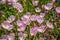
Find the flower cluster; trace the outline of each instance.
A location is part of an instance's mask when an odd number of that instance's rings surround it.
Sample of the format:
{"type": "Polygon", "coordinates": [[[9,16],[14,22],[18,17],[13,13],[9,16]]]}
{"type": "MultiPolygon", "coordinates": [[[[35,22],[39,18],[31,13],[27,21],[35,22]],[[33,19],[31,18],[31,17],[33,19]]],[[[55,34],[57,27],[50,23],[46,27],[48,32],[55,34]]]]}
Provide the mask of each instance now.
{"type": "MultiPolygon", "coordinates": [[[[32,3],[35,8],[35,10],[38,14],[39,12],[39,15],[35,14],[31,14],[31,12],[27,11],[29,12],[25,12],[27,13],[21,17],[21,19],[14,20],[16,19],[16,16],[12,15],[11,15],[5,20],[1,23],[1,27],[7,30],[8,31],[10,31],[14,29],[14,25],[12,23],[14,22],[16,24],[18,35],[19,40],[26,40],[26,37],[31,36],[35,36],[39,33],[45,34],[44,35],[44,36],[36,39],[39,40],[45,40],[45,36],[46,38],[51,38],[51,40],[56,40],[56,38],[52,35],[44,32],[49,31],[47,30],[48,28],[52,30],[56,27],[55,26],[52,22],[53,21],[48,20],[50,19],[46,20],[44,19],[47,14],[47,11],[51,10],[53,7],[55,10],[54,9],[55,13],[60,13],[60,7],[55,7],[54,2],[55,4],[56,0],[52,0],[52,1],[46,4],[43,4],[42,7],[40,8],[38,5],[39,1],[40,0],[32,0],[32,3]],[[29,35],[26,33],[23,32],[26,31],[27,27],[30,27],[28,26],[32,23],[30,22],[37,22],[38,24],[33,23],[36,25],[32,25],[34,26],[29,28],[29,32],[30,34],[29,35]],[[42,8],[43,10],[44,8],[44,12],[41,12],[41,9],[42,8]],[[44,22],[45,24],[46,25],[43,24],[44,22]]],[[[19,1],[18,3],[17,0],[3,0],[1,1],[0,2],[1,5],[2,3],[5,4],[6,2],[7,1],[8,1],[8,4],[12,5],[17,11],[21,13],[23,11],[23,7],[21,3],[20,5],[19,1]]],[[[3,35],[2,34],[1,39],[11,40],[14,40],[16,35],[13,33],[8,34],[10,35],[3,35]]],[[[56,16],[55,14],[55,19],[57,19],[58,20],[59,18],[59,14],[57,14],[56,16]]],[[[3,12],[1,11],[0,11],[1,14],[3,12]]]]}
{"type": "Polygon", "coordinates": [[[1,25],[4,29],[9,30],[13,29],[14,27],[11,23],[15,20],[15,16],[13,15],[11,15],[8,19],[3,22],[2,23],[1,25]]]}
{"type": "Polygon", "coordinates": [[[25,40],[28,35],[25,33],[19,32],[18,34],[19,40],[25,40]]]}
{"type": "Polygon", "coordinates": [[[13,33],[9,33],[11,34],[5,35],[5,34],[1,36],[0,40],[1,39],[2,40],[4,39],[5,40],[14,40],[15,38],[15,34],[13,33]]]}

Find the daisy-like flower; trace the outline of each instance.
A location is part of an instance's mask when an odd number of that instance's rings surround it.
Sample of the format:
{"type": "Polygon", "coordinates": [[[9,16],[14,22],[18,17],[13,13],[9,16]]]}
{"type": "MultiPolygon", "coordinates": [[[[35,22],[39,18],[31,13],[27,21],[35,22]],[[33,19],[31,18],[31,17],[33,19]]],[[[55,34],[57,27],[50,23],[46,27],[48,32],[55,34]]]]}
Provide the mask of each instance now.
{"type": "Polygon", "coordinates": [[[24,38],[23,37],[19,37],[19,40],[24,40],[24,38]]]}
{"type": "Polygon", "coordinates": [[[15,34],[13,33],[10,33],[8,36],[7,34],[8,40],[14,40],[15,36],[15,34]]]}
{"type": "Polygon", "coordinates": [[[44,19],[39,16],[37,16],[37,22],[41,24],[42,23],[44,22],[44,19]]]}
{"type": "Polygon", "coordinates": [[[35,8],[36,13],[37,12],[41,12],[41,10],[37,5],[35,8]]]}
{"type": "Polygon", "coordinates": [[[11,5],[19,11],[17,12],[22,12],[23,10],[23,8],[21,4],[17,2],[15,3],[14,3],[11,5]]]}
{"type": "Polygon", "coordinates": [[[13,24],[12,26],[9,22],[5,21],[1,24],[1,25],[4,29],[9,30],[13,29],[13,24]]]}
{"type": "Polygon", "coordinates": [[[8,39],[7,35],[2,35],[1,38],[1,40],[8,40],[8,39]]]}
{"type": "Polygon", "coordinates": [[[49,34],[47,33],[45,33],[45,37],[49,37],[49,34]]]}
{"type": "Polygon", "coordinates": [[[46,20],[46,24],[48,27],[49,28],[53,29],[54,27],[54,26],[51,22],[47,21],[46,20]]]}
{"type": "Polygon", "coordinates": [[[43,25],[42,25],[38,28],[38,32],[44,33],[46,31],[47,27],[43,25]]]}
{"type": "Polygon", "coordinates": [[[37,29],[39,28],[35,26],[34,27],[30,29],[30,32],[31,36],[36,35],[38,31],[37,29]]]}
{"type": "Polygon", "coordinates": [[[32,0],[32,4],[35,6],[38,6],[39,0],[32,0]]]}
{"type": "Polygon", "coordinates": [[[15,33],[9,33],[9,35],[15,37],[15,33]]]}
{"type": "Polygon", "coordinates": [[[17,25],[19,26],[23,26],[25,24],[20,20],[18,19],[16,22],[17,25]]]}
{"type": "Polygon", "coordinates": [[[57,13],[60,13],[60,7],[56,7],[55,9],[57,13]]]}
{"type": "Polygon", "coordinates": [[[28,19],[24,18],[24,20],[22,20],[24,24],[29,25],[30,25],[31,21],[32,20],[28,19]]]}
{"type": "Polygon", "coordinates": [[[15,20],[15,16],[14,15],[10,15],[12,16],[8,17],[7,21],[10,23],[14,21],[15,20]]]}
{"type": "Polygon", "coordinates": [[[0,4],[5,4],[6,2],[6,0],[0,0],[0,4]]]}
{"type": "Polygon", "coordinates": [[[42,5],[42,9],[43,8],[47,10],[49,10],[53,8],[53,3],[47,3],[46,5],[42,5]]]}
{"type": "Polygon", "coordinates": [[[26,25],[22,22],[23,21],[17,20],[16,24],[19,26],[17,30],[20,31],[24,31],[26,29],[26,25]]]}
{"type": "Polygon", "coordinates": [[[30,18],[31,21],[36,21],[37,17],[36,13],[34,16],[33,14],[30,18]]]}
{"type": "Polygon", "coordinates": [[[18,35],[18,37],[23,37],[23,33],[21,32],[19,32],[18,35]]]}
{"type": "Polygon", "coordinates": [[[30,16],[31,16],[30,12],[28,12],[20,19],[22,20],[24,24],[29,25],[31,23],[30,16]]]}
{"type": "Polygon", "coordinates": [[[18,36],[20,40],[25,40],[25,39],[27,36],[27,34],[20,32],[19,31],[18,36]]]}
{"type": "Polygon", "coordinates": [[[31,17],[31,13],[30,12],[26,12],[26,14],[21,18],[23,21],[24,18],[29,19],[31,17]]]}
{"type": "Polygon", "coordinates": [[[40,37],[40,39],[38,40],[44,40],[44,38],[40,37]]]}
{"type": "Polygon", "coordinates": [[[44,17],[46,13],[44,12],[45,13],[40,13],[39,17],[40,16],[42,19],[44,17]]]}
{"type": "Polygon", "coordinates": [[[23,35],[24,39],[28,36],[25,32],[23,35]]]}
{"type": "Polygon", "coordinates": [[[26,29],[26,25],[25,25],[18,27],[17,31],[18,30],[19,31],[24,31],[26,29]]]}
{"type": "Polygon", "coordinates": [[[55,18],[57,21],[59,17],[59,15],[56,15],[55,18]]]}

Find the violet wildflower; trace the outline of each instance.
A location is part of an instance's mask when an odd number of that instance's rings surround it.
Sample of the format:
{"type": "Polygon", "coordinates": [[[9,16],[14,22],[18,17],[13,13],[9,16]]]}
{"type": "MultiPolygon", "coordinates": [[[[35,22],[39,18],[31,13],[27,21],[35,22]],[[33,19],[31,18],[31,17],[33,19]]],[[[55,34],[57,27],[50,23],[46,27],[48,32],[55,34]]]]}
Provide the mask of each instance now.
{"type": "Polygon", "coordinates": [[[1,39],[5,40],[9,40],[8,39],[7,35],[3,35],[2,34],[1,39]]]}
{"type": "Polygon", "coordinates": [[[31,21],[30,19],[25,19],[23,20],[22,20],[24,24],[29,25],[30,25],[31,21]]]}
{"type": "Polygon", "coordinates": [[[37,5],[35,8],[36,13],[37,12],[41,12],[41,10],[37,5]]]}
{"type": "Polygon", "coordinates": [[[12,26],[9,22],[5,21],[1,24],[1,25],[4,29],[9,30],[13,29],[13,24],[12,26]]]}
{"type": "Polygon", "coordinates": [[[40,37],[40,39],[38,40],[44,40],[44,38],[40,37]]]}
{"type": "Polygon", "coordinates": [[[53,3],[47,3],[46,5],[42,5],[42,9],[43,8],[47,10],[49,10],[53,8],[53,3]]]}
{"type": "Polygon", "coordinates": [[[22,20],[24,24],[29,25],[31,23],[30,16],[31,16],[30,12],[28,12],[20,19],[22,20]]]}
{"type": "Polygon", "coordinates": [[[20,31],[24,31],[26,29],[26,25],[22,22],[23,21],[17,20],[16,24],[19,26],[17,30],[20,31]]]}
{"type": "Polygon", "coordinates": [[[40,17],[43,18],[44,17],[46,13],[40,13],[40,17]]]}
{"type": "Polygon", "coordinates": [[[45,33],[45,37],[49,37],[49,34],[47,33],[45,33]]]}
{"type": "Polygon", "coordinates": [[[28,36],[25,32],[23,35],[24,39],[25,38],[28,36]]]}
{"type": "Polygon", "coordinates": [[[32,0],[32,4],[35,6],[38,6],[39,0],[32,0]]]}
{"type": "Polygon", "coordinates": [[[27,34],[20,32],[19,31],[18,36],[20,40],[25,40],[25,39],[27,36],[27,34]]]}
{"type": "Polygon", "coordinates": [[[60,7],[56,7],[55,9],[57,13],[60,13],[60,7]]]}
{"type": "Polygon", "coordinates": [[[31,13],[29,12],[28,12],[21,18],[23,21],[24,18],[29,19],[31,17],[31,13]]]}
{"type": "Polygon", "coordinates": [[[44,19],[39,16],[37,16],[37,22],[41,24],[42,23],[44,22],[44,19]]]}
{"type": "Polygon", "coordinates": [[[7,36],[9,40],[14,40],[15,36],[15,34],[13,33],[11,33],[8,35],[7,36]]]}
{"type": "Polygon", "coordinates": [[[22,20],[24,24],[29,25],[31,23],[30,16],[31,16],[30,12],[28,12],[20,19],[22,20]]]}
{"type": "Polygon", "coordinates": [[[25,25],[18,27],[17,31],[18,30],[19,31],[24,31],[26,29],[26,25],[25,25]]]}
{"type": "Polygon", "coordinates": [[[9,35],[15,37],[15,33],[9,33],[9,35]]]}
{"type": "Polygon", "coordinates": [[[12,16],[8,17],[7,21],[10,23],[14,21],[15,20],[15,16],[14,15],[10,15],[12,16]]]}
{"type": "Polygon", "coordinates": [[[18,34],[19,37],[22,37],[23,35],[22,31],[21,33],[20,31],[18,34]]]}
{"type": "Polygon", "coordinates": [[[17,2],[15,3],[14,3],[11,5],[19,11],[17,12],[22,12],[23,10],[23,8],[21,4],[17,2]]]}
{"type": "Polygon", "coordinates": [[[31,21],[36,21],[37,17],[36,13],[34,16],[33,14],[30,18],[31,21]]]}
{"type": "Polygon", "coordinates": [[[17,25],[19,26],[23,26],[25,24],[20,20],[18,19],[16,22],[17,25]]]}
{"type": "Polygon", "coordinates": [[[46,20],[46,24],[48,27],[53,29],[54,27],[54,26],[51,22],[47,21],[46,20]]]}
{"type": "Polygon", "coordinates": [[[39,28],[38,26],[38,32],[44,33],[46,31],[47,27],[43,25],[42,24],[39,28]]]}
{"type": "Polygon", "coordinates": [[[19,37],[19,40],[24,40],[24,38],[23,37],[19,37]]]}
{"type": "Polygon", "coordinates": [[[37,34],[38,30],[37,31],[38,27],[34,26],[34,27],[30,29],[30,33],[32,36],[37,34]]]}

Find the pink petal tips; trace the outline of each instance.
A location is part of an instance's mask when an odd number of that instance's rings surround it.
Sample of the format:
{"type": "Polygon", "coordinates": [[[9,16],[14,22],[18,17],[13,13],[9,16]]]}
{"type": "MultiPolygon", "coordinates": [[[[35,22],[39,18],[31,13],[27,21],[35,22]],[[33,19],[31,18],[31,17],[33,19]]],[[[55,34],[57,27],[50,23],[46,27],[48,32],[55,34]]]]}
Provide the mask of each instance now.
{"type": "Polygon", "coordinates": [[[5,29],[8,30],[14,29],[13,28],[14,26],[9,23],[10,22],[4,21],[1,26],[5,29]]]}
{"type": "Polygon", "coordinates": [[[41,10],[37,5],[35,8],[36,13],[37,12],[41,12],[41,10]]]}
{"type": "Polygon", "coordinates": [[[17,2],[18,3],[14,3],[11,5],[19,11],[17,12],[22,12],[23,10],[23,8],[21,4],[17,2]]]}
{"type": "Polygon", "coordinates": [[[46,20],[46,24],[48,27],[53,29],[54,27],[54,26],[51,22],[47,21],[46,20]]]}
{"type": "Polygon", "coordinates": [[[47,27],[43,25],[40,25],[42,26],[38,27],[38,32],[43,33],[46,31],[47,27]]]}
{"type": "Polygon", "coordinates": [[[57,13],[60,13],[60,7],[56,7],[56,9],[55,9],[57,13]]]}
{"type": "Polygon", "coordinates": [[[13,15],[12,15],[6,20],[10,23],[13,22],[15,20],[15,16],[13,15]]]}
{"type": "Polygon", "coordinates": [[[30,33],[32,36],[37,34],[38,30],[37,32],[38,27],[34,27],[30,29],[30,33]]]}
{"type": "Polygon", "coordinates": [[[32,4],[35,6],[37,6],[39,2],[39,0],[32,0],[32,4]]]}

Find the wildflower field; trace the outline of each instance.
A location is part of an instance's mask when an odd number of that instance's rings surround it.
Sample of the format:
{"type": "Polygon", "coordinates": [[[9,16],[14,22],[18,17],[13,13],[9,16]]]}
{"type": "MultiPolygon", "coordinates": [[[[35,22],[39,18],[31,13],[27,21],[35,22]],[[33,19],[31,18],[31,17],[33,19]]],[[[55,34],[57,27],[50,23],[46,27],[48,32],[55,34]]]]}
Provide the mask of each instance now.
{"type": "Polygon", "coordinates": [[[60,40],[60,0],[0,0],[0,40],[60,40]]]}

